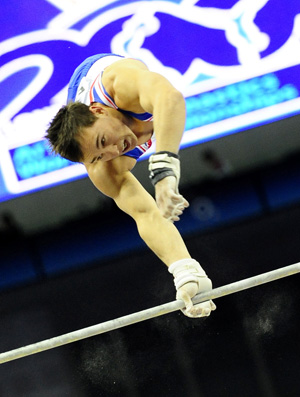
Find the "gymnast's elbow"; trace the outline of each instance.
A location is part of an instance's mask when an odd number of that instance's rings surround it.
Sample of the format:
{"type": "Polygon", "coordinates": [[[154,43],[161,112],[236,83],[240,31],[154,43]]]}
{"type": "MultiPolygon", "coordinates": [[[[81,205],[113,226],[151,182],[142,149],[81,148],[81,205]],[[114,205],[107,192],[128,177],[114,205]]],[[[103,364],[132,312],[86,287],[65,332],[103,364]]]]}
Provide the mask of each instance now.
{"type": "Polygon", "coordinates": [[[134,219],[138,226],[144,223],[153,224],[153,222],[157,222],[162,216],[153,198],[148,196],[148,197],[143,196],[143,199],[133,200],[135,199],[130,199],[125,201],[116,199],[115,202],[120,209],[134,219]]]}
{"type": "Polygon", "coordinates": [[[132,216],[133,218],[136,222],[138,226],[144,224],[150,225],[157,224],[163,217],[156,205],[156,204],[150,207],[137,209],[132,216]]]}
{"type": "Polygon", "coordinates": [[[153,237],[153,234],[157,234],[164,230],[164,222],[168,222],[162,215],[157,207],[155,208],[148,208],[144,210],[136,211],[132,214],[132,218],[135,220],[137,227],[138,232],[140,236],[148,246],[153,237]]]}

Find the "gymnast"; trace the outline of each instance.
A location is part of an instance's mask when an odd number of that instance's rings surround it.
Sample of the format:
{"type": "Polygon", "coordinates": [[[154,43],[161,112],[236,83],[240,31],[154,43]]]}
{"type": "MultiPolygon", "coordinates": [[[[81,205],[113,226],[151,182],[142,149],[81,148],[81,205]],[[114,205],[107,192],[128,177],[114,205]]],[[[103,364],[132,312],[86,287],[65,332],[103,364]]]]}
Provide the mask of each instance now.
{"type": "Polygon", "coordinates": [[[184,97],[168,80],[161,75],[150,71],[142,61],[113,54],[98,54],[88,58],[79,65],[74,72],[69,83],[67,105],[60,109],[50,124],[46,136],[54,152],[71,161],[83,163],[92,182],[103,194],[112,198],[119,208],[134,219],[140,236],[148,246],[168,268],[169,272],[173,274],[175,287],[177,291],[176,298],[184,301],[185,307],[182,312],[189,317],[199,317],[208,316],[216,307],[212,300],[194,305],[192,299],[197,293],[212,290],[212,283],[199,263],[191,257],[181,236],[174,224],[188,206],[188,202],[179,192],[180,169],[179,148],[184,130],[186,114],[184,97]],[[155,200],[143,187],[131,172],[139,157],[151,147],[155,138],[156,150],[149,160],[150,179],[155,189],[155,200]]]}

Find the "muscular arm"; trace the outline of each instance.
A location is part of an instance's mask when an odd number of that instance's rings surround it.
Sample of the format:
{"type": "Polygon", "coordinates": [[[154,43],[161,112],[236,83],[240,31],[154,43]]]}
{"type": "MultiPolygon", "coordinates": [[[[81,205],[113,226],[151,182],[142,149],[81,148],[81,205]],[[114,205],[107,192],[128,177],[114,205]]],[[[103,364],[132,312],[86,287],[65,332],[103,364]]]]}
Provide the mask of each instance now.
{"type": "Polygon", "coordinates": [[[97,188],[105,194],[113,198],[119,208],[128,214],[135,220],[140,236],[148,246],[169,268],[174,277],[174,281],[177,291],[177,298],[183,300],[185,304],[183,311],[188,317],[200,317],[209,315],[211,311],[216,308],[212,301],[204,302],[194,306],[191,298],[201,291],[206,291],[212,289],[212,284],[199,264],[191,258],[185,245],[179,233],[173,224],[165,219],[161,214],[152,198],[140,184],[130,171],[135,164],[135,160],[126,156],[123,156],[107,162],[101,162],[86,165],[90,178],[97,188]]]}
{"type": "Polygon", "coordinates": [[[135,220],[140,236],[152,251],[168,266],[177,260],[190,257],[186,247],[179,233],[173,224],[162,217],[153,199],[135,178],[130,171],[135,164],[135,160],[126,156],[123,156],[108,162],[99,162],[95,164],[86,164],[90,179],[99,190],[106,195],[112,198],[120,209],[129,215],[135,220]]]}
{"type": "MultiPolygon", "coordinates": [[[[142,62],[134,60],[126,59],[112,65],[110,69],[103,74],[103,81],[110,91],[114,98],[116,103],[120,108],[136,112],[142,112],[146,111],[153,114],[154,125],[154,129],[156,140],[156,152],[165,151],[177,154],[179,150],[180,143],[184,129],[186,113],[185,108],[185,102],[182,94],[173,87],[167,79],[156,73],[150,72],[142,62]]],[[[164,217],[172,221],[178,220],[184,209],[188,206],[188,202],[179,193],[178,189],[179,179],[169,176],[155,183],[155,195],[157,204],[164,217]]]]}
{"type": "Polygon", "coordinates": [[[160,76],[154,73],[148,72],[140,80],[140,101],[142,106],[149,112],[153,114],[155,137],[156,135],[156,151],[167,151],[175,153],[178,153],[180,144],[184,130],[186,115],[185,102],[182,94],[178,91],[166,80],[160,76]]]}

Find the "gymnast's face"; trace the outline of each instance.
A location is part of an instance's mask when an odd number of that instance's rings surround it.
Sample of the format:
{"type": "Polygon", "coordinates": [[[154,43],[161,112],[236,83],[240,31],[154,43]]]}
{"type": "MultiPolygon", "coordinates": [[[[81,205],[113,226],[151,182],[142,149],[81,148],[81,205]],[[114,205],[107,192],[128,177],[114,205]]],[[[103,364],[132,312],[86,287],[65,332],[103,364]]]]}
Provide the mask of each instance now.
{"type": "Polygon", "coordinates": [[[95,122],[92,126],[83,128],[78,139],[83,155],[82,162],[92,164],[98,161],[109,161],[126,153],[136,147],[137,143],[137,138],[135,135],[125,122],[121,113],[113,109],[108,109],[101,106],[96,106],[93,111],[97,118],[95,122]]]}

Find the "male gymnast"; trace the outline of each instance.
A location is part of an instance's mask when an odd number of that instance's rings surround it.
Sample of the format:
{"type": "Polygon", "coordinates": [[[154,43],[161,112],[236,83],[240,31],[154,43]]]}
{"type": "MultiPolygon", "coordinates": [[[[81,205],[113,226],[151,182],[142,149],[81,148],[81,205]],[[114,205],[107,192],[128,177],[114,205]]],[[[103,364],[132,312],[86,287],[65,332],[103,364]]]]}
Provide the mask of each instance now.
{"type": "Polygon", "coordinates": [[[180,175],[180,163],[178,152],[185,125],[185,102],[181,93],[174,88],[168,80],[161,75],[150,71],[143,62],[113,54],[99,54],[88,58],[78,66],[71,78],[68,91],[68,104],[60,109],[49,126],[46,136],[50,143],[54,152],[71,161],[84,163],[89,177],[97,189],[114,200],[118,207],[133,218],[136,222],[139,234],[148,246],[168,268],[173,275],[178,298],[185,302],[184,314],[190,317],[199,317],[208,316],[216,307],[211,300],[194,306],[191,298],[203,291],[211,290],[212,283],[198,262],[191,257],[181,236],[173,222],[178,220],[188,203],[178,191],[180,175]],[[150,178],[155,188],[155,200],[142,186],[131,172],[138,158],[151,146],[155,133],[156,151],[149,159],[150,178]]]}

